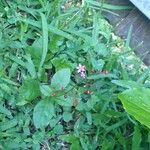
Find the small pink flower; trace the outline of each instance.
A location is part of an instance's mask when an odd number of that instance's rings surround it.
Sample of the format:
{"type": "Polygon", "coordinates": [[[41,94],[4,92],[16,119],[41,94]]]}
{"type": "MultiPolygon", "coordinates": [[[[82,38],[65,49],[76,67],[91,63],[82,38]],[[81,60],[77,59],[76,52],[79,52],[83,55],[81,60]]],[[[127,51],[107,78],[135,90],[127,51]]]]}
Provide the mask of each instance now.
{"type": "Polygon", "coordinates": [[[86,67],[83,65],[79,64],[77,67],[77,71],[80,75],[81,77],[85,78],[86,76],[86,67]]]}
{"type": "Polygon", "coordinates": [[[85,78],[86,77],[85,72],[80,72],[81,77],[85,78]]]}
{"type": "Polygon", "coordinates": [[[86,71],[86,67],[83,65],[79,64],[77,67],[78,71],[78,73],[85,72],[86,71]]]}

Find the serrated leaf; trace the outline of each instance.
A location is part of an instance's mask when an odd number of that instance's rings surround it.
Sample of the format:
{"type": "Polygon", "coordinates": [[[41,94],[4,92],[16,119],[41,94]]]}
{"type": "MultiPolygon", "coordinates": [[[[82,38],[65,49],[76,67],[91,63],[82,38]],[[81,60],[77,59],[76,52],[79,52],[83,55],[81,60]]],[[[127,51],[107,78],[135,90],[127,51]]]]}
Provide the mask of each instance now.
{"type": "Polygon", "coordinates": [[[66,87],[69,83],[70,82],[70,78],[71,74],[70,69],[62,69],[58,71],[57,71],[52,78],[51,82],[51,86],[57,90],[61,90],[61,89],[66,87]]]}
{"type": "Polygon", "coordinates": [[[124,107],[129,114],[133,116],[141,123],[150,128],[150,116],[149,118],[150,112],[150,89],[142,88],[133,88],[135,89],[131,89],[127,90],[124,92],[120,94],[119,93],[119,98],[123,104],[124,107]]]}
{"type": "Polygon", "coordinates": [[[35,106],[33,114],[33,121],[36,128],[41,128],[45,127],[49,124],[51,119],[55,114],[54,107],[52,103],[48,100],[47,99],[45,100],[40,101],[36,106],[35,106]]]}

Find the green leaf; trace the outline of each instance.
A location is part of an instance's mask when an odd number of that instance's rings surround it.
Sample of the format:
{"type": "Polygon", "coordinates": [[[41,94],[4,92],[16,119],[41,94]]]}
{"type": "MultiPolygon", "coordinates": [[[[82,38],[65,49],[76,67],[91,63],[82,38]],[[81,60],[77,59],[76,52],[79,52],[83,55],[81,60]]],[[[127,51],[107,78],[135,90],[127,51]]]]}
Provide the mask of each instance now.
{"type": "Polygon", "coordinates": [[[135,126],[134,128],[134,132],[132,140],[132,150],[140,150],[140,144],[142,139],[141,135],[142,136],[140,131],[138,127],[135,126]]]}
{"type": "Polygon", "coordinates": [[[0,113],[2,113],[9,117],[11,116],[12,117],[11,113],[8,109],[1,105],[0,106],[0,113]]]}
{"type": "Polygon", "coordinates": [[[84,0],[90,4],[94,5],[98,7],[103,7],[104,9],[117,10],[125,10],[128,9],[126,10],[133,8],[130,6],[125,6],[115,5],[104,3],[98,2],[91,0],[84,0]]]}
{"type": "Polygon", "coordinates": [[[7,130],[8,129],[12,128],[16,126],[18,122],[16,118],[14,118],[14,119],[6,121],[7,122],[1,122],[0,125],[0,130],[3,131],[7,130]]]}
{"type": "Polygon", "coordinates": [[[108,47],[107,49],[106,44],[102,43],[98,43],[95,47],[94,51],[95,50],[96,53],[97,51],[98,55],[101,55],[105,57],[109,54],[108,47]]]}
{"type": "Polygon", "coordinates": [[[65,68],[70,68],[68,69],[73,70],[73,68],[74,68],[72,63],[67,59],[69,58],[61,57],[63,58],[58,57],[60,58],[57,57],[52,60],[52,63],[57,71],[58,70],[65,68]]]}
{"type": "Polygon", "coordinates": [[[127,90],[124,92],[120,94],[119,93],[119,98],[123,104],[124,107],[129,114],[133,116],[141,123],[150,128],[150,116],[149,118],[150,112],[150,89],[142,88],[133,88],[135,89],[131,89],[127,90]]]}
{"type": "Polygon", "coordinates": [[[42,19],[42,23],[43,37],[43,47],[42,58],[40,64],[40,68],[39,68],[40,70],[43,65],[46,58],[47,53],[48,49],[48,27],[45,15],[41,13],[40,14],[42,19]]]}
{"type": "Polygon", "coordinates": [[[88,77],[87,78],[87,79],[92,80],[94,80],[106,78],[115,78],[113,79],[119,78],[114,74],[100,74],[96,75],[92,75],[88,77]]]}
{"type": "MultiPolygon", "coordinates": [[[[72,41],[75,41],[76,40],[72,35],[67,33],[68,32],[65,32],[51,25],[49,25],[48,28],[49,31],[57,35],[59,35],[63,37],[72,41]]],[[[29,19],[23,19],[19,18],[18,20],[26,23],[36,27],[39,28],[41,28],[40,22],[29,19]]]]}
{"type": "Polygon", "coordinates": [[[62,69],[58,71],[57,71],[52,78],[51,82],[51,86],[57,90],[61,90],[61,89],[66,87],[69,83],[70,82],[70,78],[71,74],[70,69],[62,69]]]}
{"type": "Polygon", "coordinates": [[[87,120],[89,125],[92,125],[92,116],[90,112],[86,112],[86,114],[87,120]]]}
{"type": "Polygon", "coordinates": [[[72,113],[68,112],[64,112],[63,115],[63,120],[66,122],[70,122],[68,121],[72,120],[72,113]]]}
{"type": "Polygon", "coordinates": [[[50,96],[52,92],[52,91],[49,85],[41,85],[40,88],[41,93],[45,96],[50,96]]]}
{"type": "Polygon", "coordinates": [[[125,80],[112,80],[111,82],[115,84],[124,88],[129,88],[127,89],[133,88],[137,88],[142,86],[143,85],[134,81],[131,81],[127,80],[129,81],[125,80]]]}
{"type": "Polygon", "coordinates": [[[36,78],[37,74],[36,76],[36,70],[33,62],[30,55],[26,55],[28,56],[25,56],[25,59],[29,62],[26,63],[26,67],[28,70],[28,71],[30,74],[32,78],[36,78]]]}
{"type": "Polygon", "coordinates": [[[97,60],[93,58],[91,58],[92,65],[94,70],[98,70],[101,71],[102,70],[105,63],[104,60],[101,59],[97,60]]]}
{"type": "Polygon", "coordinates": [[[125,49],[128,49],[130,45],[131,37],[132,37],[133,25],[131,25],[129,29],[126,41],[125,45],[125,49]]]}
{"type": "Polygon", "coordinates": [[[65,135],[60,136],[61,140],[65,141],[72,144],[71,146],[71,150],[80,150],[81,149],[79,139],[73,135],[69,134],[65,135]]]}
{"type": "Polygon", "coordinates": [[[50,123],[51,119],[55,114],[55,112],[53,104],[47,99],[46,100],[42,100],[35,106],[33,114],[33,118],[34,124],[36,128],[40,128],[45,127],[50,123]]]}
{"type": "Polygon", "coordinates": [[[19,99],[18,106],[20,102],[20,104],[24,101],[29,102],[33,100],[39,96],[40,96],[40,91],[39,82],[36,80],[32,79],[28,78],[30,79],[26,79],[23,83],[23,84],[19,89],[19,99]]]}

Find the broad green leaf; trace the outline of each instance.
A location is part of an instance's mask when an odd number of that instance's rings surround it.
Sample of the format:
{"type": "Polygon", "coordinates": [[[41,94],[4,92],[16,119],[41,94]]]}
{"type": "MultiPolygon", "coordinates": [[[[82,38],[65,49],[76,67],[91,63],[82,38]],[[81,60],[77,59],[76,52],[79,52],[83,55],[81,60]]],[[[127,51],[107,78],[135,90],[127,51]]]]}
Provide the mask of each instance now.
{"type": "Polygon", "coordinates": [[[69,69],[65,68],[67,69],[62,69],[56,72],[52,78],[51,82],[51,86],[57,90],[61,90],[61,89],[66,87],[69,83],[70,82],[70,78],[71,74],[70,69],[69,69]]]}
{"type": "Polygon", "coordinates": [[[68,69],[73,70],[74,66],[73,65],[68,59],[69,58],[61,57],[62,58],[58,57],[60,58],[57,57],[53,59],[52,62],[52,63],[57,71],[64,68],[70,68],[68,69]]]}
{"type": "Polygon", "coordinates": [[[64,112],[63,115],[63,120],[66,122],[70,122],[68,121],[72,120],[72,113],[68,112],[64,112]]]}
{"type": "Polygon", "coordinates": [[[19,99],[18,103],[19,105],[19,103],[24,101],[29,102],[33,100],[39,96],[40,96],[40,89],[39,82],[37,80],[31,79],[25,79],[27,80],[23,81],[23,85],[19,88],[19,97],[18,101],[19,99]]]}
{"type": "Polygon", "coordinates": [[[140,150],[140,145],[142,138],[142,136],[139,128],[135,126],[134,128],[134,132],[132,140],[132,150],[140,150]]]}
{"type": "Polygon", "coordinates": [[[97,51],[98,55],[101,55],[105,57],[109,54],[108,47],[107,49],[106,44],[102,43],[98,43],[95,47],[94,51],[95,50],[96,53],[97,51]]]}
{"type": "Polygon", "coordinates": [[[59,135],[62,134],[63,134],[64,129],[63,131],[63,125],[59,124],[57,124],[54,128],[53,132],[54,130],[55,134],[59,135]]]}
{"type": "Polygon", "coordinates": [[[52,92],[52,91],[49,85],[41,85],[40,88],[41,93],[45,96],[50,96],[52,92]]]}
{"type": "Polygon", "coordinates": [[[42,100],[35,106],[33,114],[33,118],[34,124],[36,128],[41,128],[45,127],[50,123],[51,119],[55,114],[54,106],[53,105],[50,101],[51,100],[45,99],[47,100],[42,100]]]}
{"type": "Polygon", "coordinates": [[[150,112],[150,89],[142,88],[133,88],[135,89],[131,89],[127,90],[124,92],[120,94],[119,93],[119,98],[123,104],[123,105],[125,109],[129,114],[133,116],[141,123],[150,128],[150,116],[149,118],[150,112]]]}
{"type": "Polygon", "coordinates": [[[50,41],[49,46],[50,51],[54,54],[58,52],[60,49],[60,45],[64,44],[63,43],[63,38],[59,36],[56,35],[52,37],[50,41]]]}
{"type": "Polygon", "coordinates": [[[73,135],[69,134],[65,135],[60,136],[61,140],[63,140],[63,141],[73,144],[71,146],[71,150],[80,150],[81,148],[79,143],[80,143],[78,138],[73,135]]]}
{"type": "Polygon", "coordinates": [[[69,96],[66,98],[63,97],[65,96],[62,96],[58,98],[57,97],[56,102],[61,106],[72,107],[73,105],[74,99],[73,98],[69,96]]]}
{"type": "Polygon", "coordinates": [[[101,71],[102,70],[105,63],[104,60],[101,59],[97,60],[93,58],[91,58],[92,65],[94,70],[98,70],[101,71]]]}

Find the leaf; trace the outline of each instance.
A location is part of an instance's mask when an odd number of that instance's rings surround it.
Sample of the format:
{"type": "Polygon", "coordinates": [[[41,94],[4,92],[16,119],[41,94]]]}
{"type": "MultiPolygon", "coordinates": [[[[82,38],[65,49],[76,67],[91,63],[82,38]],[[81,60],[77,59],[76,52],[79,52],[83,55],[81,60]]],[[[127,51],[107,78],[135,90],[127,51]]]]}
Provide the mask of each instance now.
{"type": "Polygon", "coordinates": [[[33,62],[30,55],[28,55],[24,57],[28,62],[26,63],[26,67],[28,70],[28,71],[30,74],[32,78],[36,78],[37,74],[36,76],[36,70],[33,62]]]}
{"type": "Polygon", "coordinates": [[[65,135],[60,136],[61,140],[63,140],[63,141],[73,144],[71,146],[71,150],[80,150],[81,149],[79,139],[73,135],[69,134],[65,135]]]}
{"type": "Polygon", "coordinates": [[[39,96],[40,96],[40,91],[39,82],[36,80],[32,79],[28,78],[30,79],[26,79],[23,83],[23,84],[19,89],[19,101],[18,106],[19,104],[19,103],[24,101],[29,102],[33,100],[39,96]]]}
{"type": "Polygon", "coordinates": [[[66,98],[63,97],[65,96],[62,96],[58,98],[57,97],[56,101],[60,106],[71,107],[73,106],[74,99],[70,96],[69,96],[66,98]]]}
{"type": "Polygon", "coordinates": [[[87,78],[87,79],[91,80],[95,79],[94,80],[106,78],[119,78],[114,74],[99,74],[97,75],[92,75],[88,77],[87,78]]]}
{"type": "MultiPolygon", "coordinates": [[[[49,25],[48,28],[49,31],[57,35],[59,35],[63,37],[72,41],[73,41],[77,40],[70,34],[68,34],[68,33],[61,30],[51,25],[49,25]]],[[[25,19],[19,18],[18,20],[26,23],[36,27],[39,28],[41,28],[40,22],[29,19],[25,19]]]]}
{"type": "Polygon", "coordinates": [[[94,1],[90,0],[84,0],[87,2],[98,7],[103,7],[104,9],[117,10],[125,10],[128,9],[126,10],[133,8],[130,6],[123,6],[115,5],[104,3],[94,1]]]}
{"type": "Polygon", "coordinates": [[[108,47],[107,49],[106,44],[102,43],[98,43],[95,47],[94,51],[95,50],[96,53],[97,51],[98,55],[101,55],[105,57],[109,54],[108,47]]]}
{"type": "Polygon", "coordinates": [[[15,117],[14,119],[6,121],[7,122],[1,122],[0,125],[0,130],[3,131],[4,131],[11,128],[15,127],[18,123],[17,119],[15,117]]]}
{"type": "Polygon", "coordinates": [[[40,70],[43,65],[46,58],[47,53],[48,49],[48,27],[45,15],[41,13],[40,14],[42,19],[42,23],[43,37],[43,49],[42,56],[39,68],[40,70]]]}
{"type": "Polygon", "coordinates": [[[69,69],[65,68],[67,69],[62,69],[56,72],[52,78],[51,82],[51,86],[57,90],[61,90],[61,89],[66,87],[69,83],[70,82],[70,78],[71,74],[70,69],[69,69]]]}
{"type": "Polygon", "coordinates": [[[41,93],[45,96],[50,96],[52,92],[52,91],[49,85],[41,85],[40,88],[41,93]]]}
{"type": "Polygon", "coordinates": [[[51,61],[57,71],[58,70],[65,68],[70,68],[68,69],[73,70],[74,66],[73,65],[68,59],[69,58],[63,57],[59,58],[61,57],[58,58],[58,57],[55,58],[51,60],[53,61],[51,61]]]}
{"type": "Polygon", "coordinates": [[[92,125],[92,116],[90,112],[86,112],[86,114],[87,120],[89,125],[92,125]]]}
{"type": "Polygon", "coordinates": [[[133,88],[137,88],[143,85],[134,81],[131,81],[127,80],[129,81],[125,80],[112,80],[111,82],[115,84],[124,88],[129,88],[127,89],[133,88]]]}
{"type": "Polygon", "coordinates": [[[9,117],[12,117],[11,113],[8,109],[1,105],[0,106],[0,113],[2,113],[9,117]]]}
{"type": "Polygon", "coordinates": [[[121,101],[122,102],[125,109],[129,114],[133,116],[141,123],[150,128],[150,116],[149,118],[150,112],[150,89],[142,88],[133,88],[135,89],[130,89],[125,91],[125,92],[122,93],[118,96],[121,101]]]}
{"type": "Polygon", "coordinates": [[[92,65],[94,70],[97,70],[102,71],[104,64],[105,64],[104,60],[101,59],[97,60],[93,58],[91,58],[92,65]]]}
{"type": "Polygon", "coordinates": [[[134,128],[134,132],[132,140],[132,150],[140,150],[140,145],[142,138],[141,132],[140,132],[139,128],[135,126],[134,128]]]}
{"type": "Polygon", "coordinates": [[[41,128],[45,127],[49,124],[51,119],[55,114],[55,112],[53,104],[47,99],[46,100],[42,100],[35,106],[33,114],[33,121],[36,128],[41,128]]]}
{"type": "Polygon", "coordinates": [[[12,93],[11,89],[7,84],[1,83],[0,85],[0,89],[1,89],[6,93],[9,95],[11,95],[11,91],[12,93]]]}
{"type": "Polygon", "coordinates": [[[50,41],[49,46],[50,51],[54,54],[58,52],[60,50],[60,46],[63,44],[63,40],[65,40],[61,37],[56,35],[54,37],[53,35],[50,41]]]}
{"type": "Polygon", "coordinates": [[[126,41],[125,45],[125,49],[128,49],[130,45],[131,37],[132,37],[133,25],[131,25],[129,29],[126,41]]]}
{"type": "Polygon", "coordinates": [[[64,112],[63,115],[63,120],[66,122],[70,122],[68,121],[72,120],[72,113],[68,112],[64,112]]]}

